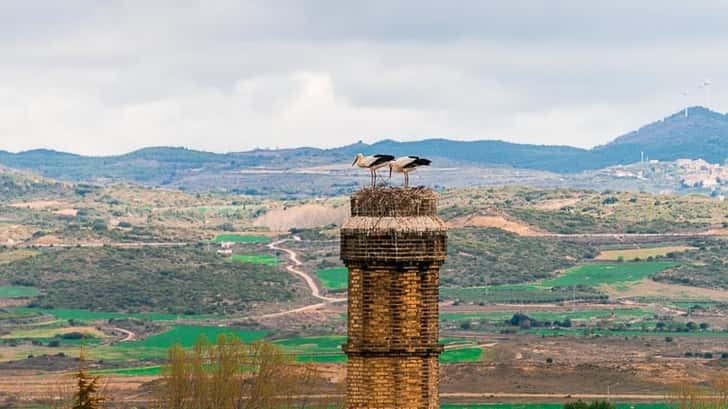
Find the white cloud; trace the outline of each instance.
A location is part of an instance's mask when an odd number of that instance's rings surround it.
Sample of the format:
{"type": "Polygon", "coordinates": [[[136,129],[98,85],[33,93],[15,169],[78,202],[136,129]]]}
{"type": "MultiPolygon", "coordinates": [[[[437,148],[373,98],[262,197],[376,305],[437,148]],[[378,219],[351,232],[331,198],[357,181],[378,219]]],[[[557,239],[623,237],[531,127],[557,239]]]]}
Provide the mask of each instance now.
{"type": "Polygon", "coordinates": [[[364,140],[425,138],[500,139],[532,143],[592,146],[678,110],[686,102],[679,93],[690,87],[692,105],[706,100],[696,87],[705,76],[714,80],[712,106],[723,111],[728,105],[727,83],[728,47],[728,6],[719,2],[635,1],[599,2],[569,1],[535,1],[464,2],[455,10],[435,1],[342,3],[330,1],[292,2],[73,2],[51,7],[31,2],[2,2],[0,10],[0,149],[17,150],[44,147],[90,154],[119,153],[149,145],[171,145],[218,151],[306,145],[333,146],[364,140]]]}

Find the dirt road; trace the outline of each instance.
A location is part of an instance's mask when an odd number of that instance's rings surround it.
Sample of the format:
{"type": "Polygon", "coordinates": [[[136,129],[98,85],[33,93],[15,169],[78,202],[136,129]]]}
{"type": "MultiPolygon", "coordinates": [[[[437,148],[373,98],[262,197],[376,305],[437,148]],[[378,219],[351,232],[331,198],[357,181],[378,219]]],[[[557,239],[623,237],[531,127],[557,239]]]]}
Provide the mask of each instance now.
{"type": "Polygon", "coordinates": [[[124,334],[125,336],[124,338],[118,341],[119,342],[127,342],[136,340],[136,334],[133,332],[122,328],[116,327],[111,328],[116,332],[120,332],[124,334]]]}
{"type": "MultiPolygon", "coordinates": [[[[321,295],[321,291],[313,277],[304,271],[297,268],[302,265],[298,258],[297,253],[289,249],[281,247],[279,245],[292,239],[282,239],[269,244],[268,247],[273,250],[281,251],[287,254],[291,262],[292,263],[285,266],[286,270],[304,279],[310,290],[312,296],[326,302],[339,302],[346,301],[346,298],[338,298],[323,296],[321,295]]],[[[295,237],[294,235],[294,240],[298,240],[295,237]]]]}
{"type": "MultiPolygon", "coordinates": [[[[258,319],[265,319],[276,318],[288,315],[301,313],[318,309],[332,303],[341,302],[345,302],[347,298],[340,298],[330,297],[322,295],[319,286],[311,275],[299,268],[302,264],[300,261],[296,252],[290,249],[279,246],[292,239],[286,238],[271,243],[267,245],[268,249],[285,252],[290,262],[285,268],[289,272],[303,279],[309,288],[313,297],[323,301],[318,303],[308,305],[284,311],[257,316],[251,318],[258,319]]],[[[294,235],[293,240],[299,241],[301,239],[294,235]]]]}

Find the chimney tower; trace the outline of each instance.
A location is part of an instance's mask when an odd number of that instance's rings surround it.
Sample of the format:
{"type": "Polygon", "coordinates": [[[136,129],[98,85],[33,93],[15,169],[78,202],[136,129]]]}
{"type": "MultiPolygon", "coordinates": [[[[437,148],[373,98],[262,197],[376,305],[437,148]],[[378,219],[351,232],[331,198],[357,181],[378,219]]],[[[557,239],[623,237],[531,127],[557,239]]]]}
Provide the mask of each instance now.
{"type": "Polygon", "coordinates": [[[443,349],[439,342],[438,302],[439,286],[439,270],[446,257],[447,227],[437,215],[437,196],[432,190],[421,188],[366,188],[351,196],[351,217],[341,229],[341,257],[349,270],[348,293],[348,342],[343,346],[347,356],[346,409],[439,409],[439,356],[443,349]]]}

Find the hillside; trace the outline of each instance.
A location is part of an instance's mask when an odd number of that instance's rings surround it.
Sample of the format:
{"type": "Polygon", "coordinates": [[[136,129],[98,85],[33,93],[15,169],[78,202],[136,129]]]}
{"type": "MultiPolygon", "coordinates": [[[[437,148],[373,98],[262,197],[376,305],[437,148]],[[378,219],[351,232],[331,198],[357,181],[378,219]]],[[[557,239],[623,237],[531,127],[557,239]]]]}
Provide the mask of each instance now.
{"type": "MultiPolygon", "coordinates": [[[[419,155],[433,158],[442,167],[496,167],[568,174],[639,162],[641,152],[645,152],[651,160],[672,161],[683,158],[706,160],[713,163],[723,163],[728,157],[728,116],[714,112],[702,107],[692,107],[687,118],[682,111],[617,138],[611,143],[588,150],[565,146],[527,145],[492,140],[462,141],[435,139],[407,142],[385,140],[372,144],[358,143],[331,149],[305,147],[292,149],[264,150],[219,154],[176,147],[151,147],[121,155],[102,157],[89,157],[43,149],[16,153],[0,151],[0,165],[34,171],[44,176],[65,180],[115,180],[130,181],[157,186],[169,186],[205,190],[219,187],[227,190],[250,189],[251,180],[245,180],[244,171],[283,173],[285,180],[274,181],[277,186],[291,185],[280,189],[285,194],[298,191],[301,186],[315,185],[309,180],[301,177],[309,168],[336,165],[343,170],[355,153],[388,153],[396,155],[419,155]]],[[[328,186],[308,193],[313,194],[327,193],[328,186]]],[[[341,186],[351,184],[351,179],[338,181],[341,186]]],[[[442,180],[432,182],[443,184],[442,180]]]]}
{"type": "Polygon", "coordinates": [[[691,159],[703,159],[712,163],[723,163],[728,157],[728,115],[720,114],[702,107],[690,107],[686,118],[683,110],[671,116],[643,127],[638,130],[619,137],[607,145],[595,148],[592,152],[605,156],[616,165],[621,158],[639,158],[640,151],[644,151],[651,159],[663,161],[671,161],[682,158],[691,159]]]}

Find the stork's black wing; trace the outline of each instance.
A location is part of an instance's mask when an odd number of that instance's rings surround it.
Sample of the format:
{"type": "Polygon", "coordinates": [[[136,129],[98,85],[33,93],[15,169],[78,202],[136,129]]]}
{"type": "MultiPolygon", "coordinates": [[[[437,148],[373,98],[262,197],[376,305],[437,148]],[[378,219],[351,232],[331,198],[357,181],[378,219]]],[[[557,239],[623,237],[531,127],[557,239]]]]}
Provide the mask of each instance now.
{"type": "Polygon", "coordinates": [[[420,166],[427,166],[431,164],[431,160],[423,158],[415,157],[411,156],[414,160],[403,167],[406,168],[414,168],[420,166]]]}
{"type": "Polygon", "coordinates": [[[384,163],[391,161],[395,159],[395,157],[391,155],[379,154],[375,154],[374,157],[377,158],[371,165],[372,166],[378,165],[384,163]]]}

